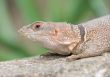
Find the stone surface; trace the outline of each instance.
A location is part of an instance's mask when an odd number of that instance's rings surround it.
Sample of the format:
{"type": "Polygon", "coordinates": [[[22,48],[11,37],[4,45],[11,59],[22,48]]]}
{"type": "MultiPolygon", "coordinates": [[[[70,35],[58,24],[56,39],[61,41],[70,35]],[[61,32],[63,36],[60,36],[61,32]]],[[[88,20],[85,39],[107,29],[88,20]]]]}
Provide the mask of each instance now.
{"type": "Polygon", "coordinates": [[[38,56],[30,58],[23,59],[21,60],[17,60],[2,62],[0,62],[0,77],[110,77],[110,53],[106,53],[102,56],[100,56],[88,58],[78,60],[70,62],[67,62],[65,59],[65,57],[55,56],[51,57],[53,56],[43,58],[38,56]]]}

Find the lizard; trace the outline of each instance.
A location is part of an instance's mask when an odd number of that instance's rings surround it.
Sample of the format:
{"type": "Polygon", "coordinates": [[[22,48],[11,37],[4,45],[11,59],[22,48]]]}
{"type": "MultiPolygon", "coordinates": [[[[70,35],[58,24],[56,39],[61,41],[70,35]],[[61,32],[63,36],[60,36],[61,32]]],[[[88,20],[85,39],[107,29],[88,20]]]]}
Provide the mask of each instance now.
{"type": "Polygon", "coordinates": [[[71,61],[79,59],[93,57],[101,55],[106,52],[110,51],[110,15],[106,15],[108,16],[104,16],[90,20],[89,21],[74,25],[75,24],[72,24],[64,22],[49,22],[39,21],[33,22],[33,23],[26,26],[23,26],[19,31],[21,34],[22,35],[34,41],[41,43],[43,47],[44,47],[50,50],[49,51],[48,54],[51,54],[68,55],[66,58],[66,59],[71,61]]]}

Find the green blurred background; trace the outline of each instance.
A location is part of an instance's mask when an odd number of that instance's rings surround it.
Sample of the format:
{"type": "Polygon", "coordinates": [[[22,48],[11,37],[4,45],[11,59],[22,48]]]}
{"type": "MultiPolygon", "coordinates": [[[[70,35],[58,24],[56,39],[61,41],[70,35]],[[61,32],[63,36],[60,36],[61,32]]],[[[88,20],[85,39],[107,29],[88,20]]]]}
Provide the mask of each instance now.
{"type": "Polygon", "coordinates": [[[0,61],[7,60],[16,59],[38,55],[46,52],[47,50],[43,48],[38,44],[31,41],[27,39],[25,39],[18,34],[18,29],[25,25],[29,24],[35,21],[65,21],[67,22],[76,24],[82,22],[101,16],[109,14],[110,10],[110,0],[0,0],[0,61]]]}

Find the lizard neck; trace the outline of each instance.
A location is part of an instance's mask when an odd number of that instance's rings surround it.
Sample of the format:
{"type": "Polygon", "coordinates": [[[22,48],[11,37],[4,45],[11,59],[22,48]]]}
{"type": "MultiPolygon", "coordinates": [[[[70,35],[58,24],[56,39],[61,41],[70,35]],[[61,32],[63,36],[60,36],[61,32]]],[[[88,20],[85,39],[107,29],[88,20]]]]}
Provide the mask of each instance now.
{"type": "Polygon", "coordinates": [[[81,41],[79,42],[83,42],[84,41],[85,31],[85,27],[84,29],[83,25],[78,25],[78,28],[80,32],[81,41]]]}
{"type": "Polygon", "coordinates": [[[81,52],[79,48],[80,48],[81,44],[84,42],[85,32],[85,27],[84,29],[83,25],[77,25],[77,31],[75,28],[76,32],[77,34],[78,32],[78,35],[80,39],[80,40],[72,50],[73,55],[74,54],[77,54],[81,52]]]}
{"type": "Polygon", "coordinates": [[[80,25],[73,25],[72,28],[73,32],[74,31],[77,36],[77,39],[80,39],[79,42],[83,42],[85,39],[84,40],[85,34],[85,29],[82,24],[78,24],[80,25]]]}

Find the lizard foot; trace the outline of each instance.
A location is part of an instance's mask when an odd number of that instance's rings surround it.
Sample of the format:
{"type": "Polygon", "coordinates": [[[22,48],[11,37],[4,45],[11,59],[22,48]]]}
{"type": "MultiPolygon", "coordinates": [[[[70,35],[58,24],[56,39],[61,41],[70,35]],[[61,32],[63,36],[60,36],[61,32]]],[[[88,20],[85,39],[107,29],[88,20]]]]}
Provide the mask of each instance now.
{"type": "Polygon", "coordinates": [[[74,61],[78,59],[79,59],[76,55],[72,55],[68,57],[67,56],[66,61],[70,62],[73,61],[74,61]]]}

